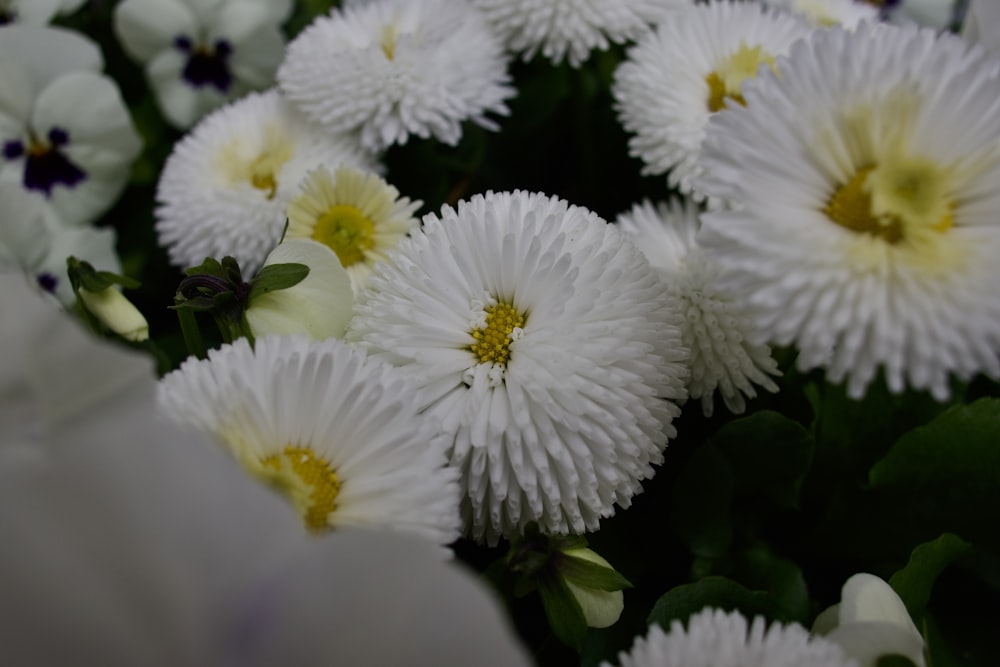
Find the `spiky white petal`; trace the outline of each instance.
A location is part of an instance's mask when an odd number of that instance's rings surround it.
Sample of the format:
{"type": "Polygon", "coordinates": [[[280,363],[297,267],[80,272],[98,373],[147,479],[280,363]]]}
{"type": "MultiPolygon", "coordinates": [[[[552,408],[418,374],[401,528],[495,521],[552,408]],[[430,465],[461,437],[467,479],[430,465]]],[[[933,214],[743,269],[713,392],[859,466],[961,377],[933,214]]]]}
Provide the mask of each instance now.
{"type": "Polygon", "coordinates": [[[786,52],[794,41],[809,34],[810,27],[797,17],[785,12],[769,10],[756,3],[715,1],[706,5],[693,5],[674,13],[628,51],[627,58],[615,71],[612,90],[619,119],[627,131],[633,134],[629,141],[629,153],[645,162],[643,174],[668,174],[668,185],[701,201],[703,195],[692,186],[699,171],[697,161],[708,120],[714,113],[709,107],[712,91],[708,79],[713,74],[724,79],[731,78],[729,70],[738,75],[762,71],[755,65],[750,72],[741,72],[736,59],[749,50],[758,48],[761,56],[775,57],[786,52]]]}
{"type": "Polygon", "coordinates": [[[995,103],[1000,84],[997,62],[980,49],[968,47],[960,38],[917,28],[863,24],[852,34],[834,27],[794,46],[789,59],[779,61],[780,77],[767,73],[746,86],[747,107],[727,110],[713,117],[705,144],[702,187],[712,195],[738,203],[738,210],[704,214],[700,242],[725,271],[724,284],[749,299],[760,331],[772,342],[798,347],[800,368],[825,368],[831,382],[846,381],[850,395],[860,397],[881,368],[891,391],[901,392],[905,385],[930,391],[941,401],[950,394],[949,376],[967,379],[978,373],[1000,378],[1000,295],[994,287],[1000,277],[995,259],[1000,251],[1000,161],[1000,108],[995,103]],[[878,227],[853,229],[827,211],[841,196],[878,223],[878,227]]]}
{"type": "Polygon", "coordinates": [[[472,0],[473,4],[482,10],[503,37],[509,49],[521,54],[526,61],[538,53],[557,64],[566,59],[572,67],[579,67],[594,50],[606,50],[611,43],[622,43],[637,37],[649,29],[650,25],[664,19],[671,10],[687,4],[687,0],[618,0],[611,2],[604,0],[472,0]]]}
{"type": "Polygon", "coordinates": [[[289,106],[276,89],[261,93],[253,93],[207,116],[175,146],[165,164],[157,188],[156,228],[160,245],[166,247],[171,263],[183,267],[200,264],[206,257],[234,256],[248,275],[258,267],[280,238],[285,222],[285,208],[309,170],[323,164],[334,166],[341,164],[377,169],[373,159],[361,149],[354,137],[325,132],[307,122],[289,106]]]}
{"type": "Polygon", "coordinates": [[[685,398],[686,352],[680,344],[679,319],[647,261],[622,232],[589,211],[545,195],[516,192],[479,195],[424,218],[424,227],[400,243],[388,262],[379,264],[357,304],[347,338],[359,341],[377,357],[404,367],[417,379],[428,413],[441,419],[450,440],[451,463],[462,472],[463,511],[467,533],[494,543],[500,535],[515,535],[528,523],[536,520],[547,533],[577,533],[598,528],[599,519],[613,514],[615,503],[627,508],[642,479],[651,477],[674,430],[670,423],[679,409],[670,401],[685,398]],[[485,349],[473,350],[483,339],[491,330],[497,337],[485,349]],[[490,323],[497,313],[509,316],[504,327],[490,323]],[[507,356],[491,360],[486,351],[507,356]]]}
{"type": "Polygon", "coordinates": [[[487,114],[508,114],[505,101],[515,93],[506,70],[507,61],[498,38],[487,25],[484,17],[464,0],[385,0],[333,10],[328,16],[319,17],[289,44],[286,57],[278,72],[278,82],[288,98],[312,120],[336,132],[360,130],[362,144],[375,152],[407,141],[410,135],[435,139],[454,146],[460,139],[462,122],[468,120],[493,131],[499,127],[487,114]]]}
{"type": "Polygon", "coordinates": [[[447,467],[440,446],[435,444],[434,422],[418,417],[414,393],[397,370],[372,360],[339,340],[316,341],[298,336],[270,336],[257,340],[253,349],[244,338],[210,353],[207,360],[190,359],[161,381],[159,399],[164,412],[176,421],[213,436],[252,472],[258,473],[265,459],[290,447],[307,448],[331,468],[341,484],[335,507],[325,519],[329,527],[372,526],[416,534],[441,544],[451,543],[459,534],[457,472],[447,467]]]}
{"type": "Polygon", "coordinates": [[[755,341],[754,324],[747,303],[717,285],[718,268],[713,260],[705,255],[696,242],[695,236],[700,225],[697,205],[675,199],[655,206],[648,201],[636,205],[627,213],[619,216],[617,223],[629,233],[662,277],[667,291],[677,299],[683,310],[682,338],[684,346],[691,351],[688,393],[692,399],[700,399],[704,415],[713,415],[715,391],[719,393],[727,408],[735,414],[745,411],[744,397],[756,397],[755,384],[773,393],[779,389],[770,376],[780,373],[767,345],[755,341]]]}
{"type": "MultiPolygon", "coordinates": [[[[767,624],[763,617],[756,616],[751,623],[740,613],[707,608],[688,618],[687,627],[675,619],[668,632],[658,625],[653,625],[646,636],[637,638],[628,653],[621,652],[618,658],[620,667],[857,667],[857,663],[843,654],[839,646],[821,638],[811,638],[808,632],[797,624],[784,625],[777,623],[767,624]]],[[[601,667],[610,667],[610,663],[604,662],[601,667]]]]}

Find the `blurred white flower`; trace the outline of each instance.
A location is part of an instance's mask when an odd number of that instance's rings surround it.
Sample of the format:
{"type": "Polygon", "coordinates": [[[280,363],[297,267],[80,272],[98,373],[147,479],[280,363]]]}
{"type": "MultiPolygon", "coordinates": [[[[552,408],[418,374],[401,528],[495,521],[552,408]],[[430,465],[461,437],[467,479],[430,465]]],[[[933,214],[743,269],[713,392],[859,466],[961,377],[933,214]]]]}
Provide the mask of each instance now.
{"type": "Polygon", "coordinates": [[[375,171],[376,161],[362,150],[355,136],[324,132],[294,111],[275,88],[263,93],[252,93],[210,114],[175,145],[162,170],[157,189],[156,227],[159,243],[166,248],[171,262],[181,268],[200,264],[207,256],[219,259],[229,254],[237,259],[246,276],[253,274],[279,240],[286,222],[286,206],[309,171],[322,164],[333,168],[342,164],[375,171]]]}
{"type": "Polygon", "coordinates": [[[6,538],[0,561],[4,593],[0,600],[0,663],[15,665],[39,664],[192,665],[354,664],[529,665],[526,654],[513,637],[497,603],[480,583],[441,558],[440,548],[404,536],[345,530],[319,541],[303,533],[280,498],[256,484],[208,442],[156,419],[155,382],[150,358],[92,338],[15,275],[0,275],[0,311],[19,315],[0,318],[0,342],[5,350],[17,350],[0,364],[0,520],[6,538]]]}
{"type": "Polygon", "coordinates": [[[290,288],[269,292],[250,299],[245,315],[254,337],[258,338],[266,335],[304,333],[317,340],[343,336],[353,312],[353,293],[349,276],[334,253],[323,244],[307,239],[289,239],[279,244],[268,256],[263,266],[287,263],[298,263],[309,267],[309,273],[304,280],[290,288]]]}
{"type": "Polygon", "coordinates": [[[61,222],[67,225],[79,225],[92,222],[112,205],[126,185],[132,161],[141,150],[141,142],[115,82],[99,73],[104,63],[97,45],[81,35],[63,29],[11,24],[0,29],[0,181],[20,183],[24,189],[42,194],[61,222]]]}
{"type": "Polygon", "coordinates": [[[995,257],[1000,255],[1000,160],[1000,106],[996,105],[997,59],[954,36],[909,26],[862,23],[855,31],[824,29],[794,46],[788,59],[779,61],[780,76],[768,71],[746,85],[747,103],[714,116],[709,126],[703,154],[701,190],[737,205],[738,209],[703,214],[699,242],[722,268],[721,284],[749,301],[759,332],[774,344],[796,346],[800,369],[825,368],[830,382],[846,382],[849,395],[859,399],[881,369],[891,392],[900,393],[907,386],[930,391],[939,401],[949,397],[952,375],[966,381],[979,372],[1000,379],[1000,293],[993,287],[1000,278],[995,257]]]}
{"type": "Polygon", "coordinates": [[[613,2],[588,0],[472,0],[472,4],[482,10],[502,37],[510,50],[522,54],[526,61],[540,52],[546,58],[557,64],[566,59],[572,67],[579,67],[594,50],[606,50],[611,43],[621,43],[637,37],[649,29],[650,25],[665,19],[670,11],[688,4],[688,0],[617,0],[613,2]]]}
{"type": "MultiPolygon", "coordinates": [[[[646,636],[637,638],[629,652],[620,652],[618,659],[619,667],[859,667],[835,643],[811,636],[804,628],[796,624],[767,623],[762,616],[755,617],[751,623],[737,611],[727,613],[720,609],[707,608],[688,619],[686,626],[679,621],[673,621],[668,632],[658,625],[653,625],[646,636]]],[[[610,667],[610,663],[604,662],[601,667],[610,667]]]]}
{"type": "Polygon", "coordinates": [[[884,14],[892,22],[902,24],[914,22],[920,25],[940,30],[948,28],[955,18],[955,12],[957,0],[897,0],[885,3],[884,14]]]}
{"type": "Polygon", "coordinates": [[[809,33],[811,29],[802,19],[790,13],[766,8],[757,3],[715,1],[705,5],[691,5],[674,13],[655,30],[642,37],[615,71],[612,90],[619,119],[626,130],[634,135],[629,140],[629,153],[645,162],[643,174],[668,174],[668,185],[701,201],[705,195],[694,188],[695,177],[699,174],[698,158],[709,118],[726,106],[742,104],[741,87],[745,81],[774,66],[775,58],[787,52],[793,42],[809,33]]]}
{"type": "Polygon", "coordinates": [[[554,197],[519,191],[479,195],[424,218],[424,226],[399,243],[388,262],[379,263],[358,299],[347,337],[414,376],[426,413],[440,419],[448,437],[451,464],[462,472],[464,526],[471,537],[495,543],[500,536],[517,535],[531,521],[548,533],[580,533],[598,528],[600,519],[615,513],[615,504],[628,508],[643,479],[651,478],[674,428],[670,422],[680,411],[672,401],[685,397],[686,353],[680,343],[680,313],[673,309],[649,263],[621,231],[591,212],[554,197]]]}
{"type": "Polygon", "coordinates": [[[681,326],[683,346],[691,351],[689,363],[691,371],[688,387],[689,397],[700,400],[703,413],[710,417],[714,411],[714,394],[718,392],[729,410],[735,414],[745,411],[745,397],[756,397],[755,384],[770,392],[776,392],[778,387],[770,376],[780,374],[768,346],[760,341],[750,311],[750,304],[717,285],[718,269],[714,261],[703,253],[695,238],[700,225],[698,207],[690,202],[675,199],[655,207],[648,201],[636,205],[616,220],[622,229],[626,230],[663,278],[666,290],[677,300],[684,315],[681,326]]]}
{"type": "Polygon", "coordinates": [[[279,26],[290,10],[290,1],[252,0],[124,0],[114,10],[114,29],[126,52],[145,67],[146,76],[166,119],[178,128],[188,128],[208,112],[252,90],[265,89],[273,84],[275,72],[284,54],[284,39],[279,26]]]}
{"type": "Polygon", "coordinates": [[[962,34],[969,42],[981,44],[995,54],[1000,54],[1000,4],[994,0],[971,0],[968,6],[962,28],[962,34]]]}
{"type": "Polygon", "coordinates": [[[399,191],[376,174],[346,167],[338,168],[333,175],[322,167],[310,173],[301,185],[302,192],[290,202],[287,209],[288,221],[287,238],[310,238],[322,243],[334,251],[349,275],[355,295],[364,287],[375,263],[387,259],[387,253],[419,222],[412,216],[422,203],[400,196],[399,191]]]}
{"type": "Polygon", "coordinates": [[[487,114],[508,114],[505,100],[514,95],[507,72],[507,61],[499,40],[486,23],[485,18],[465,0],[384,0],[334,10],[327,16],[319,17],[292,41],[278,73],[279,84],[289,100],[314,121],[335,132],[360,130],[362,145],[376,152],[395,144],[404,144],[411,134],[455,145],[462,135],[461,122],[469,120],[492,131],[499,127],[487,114]]]}
{"type": "Polygon", "coordinates": [[[877,21],[880,15],[878,8],[873,4],[860,0],[765,0],[764,4],[774,7],[788,10],[796,13],[808,20],[811,25],[818,27],[829,27],[833,25],[840,25],[848,29],[854,29],[862,20],[877,21]]]}
{"type": "Polygon", "coordinates": [[[166,413],[177,422],[211,435],[256,477],[287,495],[310,532],[320,533],[352,526],[385,528],[416,535],[443,546],[457,539],[459,531],[457,471],[447,467],[434,422],[418,416],[418,397],[399,371],[373,359],[337,340],[316,341],[300,336],[268,336],[258,339],[252,349],[245,338],[210,352],[207,360],[190,359],[160,382],[160,403],[166,413]]]}
{"type": "Polygon", "coordinates": [[[860,667],[876,667],[880,657],[886,655],[902,655],[919,667],[925,666],[923,637],[917,629],[901,599],[885,581],[871,574],[859,573],[849,578],[842,589],[842,597],[840,603],[825,610],[816,618],[812,631],[840,645],[846,653],[859,662],[860,667]]]}
{"type": "Polygon", "coordinates": [[[0,0],[0,25],[19,23],[38,25],[47,24],[59,11],[61,7],[61,0],[0,0]]]}

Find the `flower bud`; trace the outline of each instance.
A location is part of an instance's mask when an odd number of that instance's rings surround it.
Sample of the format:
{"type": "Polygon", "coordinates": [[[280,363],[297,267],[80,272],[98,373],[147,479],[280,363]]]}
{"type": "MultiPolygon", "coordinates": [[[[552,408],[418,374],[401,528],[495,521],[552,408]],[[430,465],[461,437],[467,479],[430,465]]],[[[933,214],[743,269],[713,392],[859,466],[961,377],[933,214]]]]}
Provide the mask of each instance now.
{"type": "Polygon", "coordinates": [[[97,292],[91,292],[82,287],[78,291],[79,297],[86,309],[104,326],[129,341],[140,342],[147,340],[149,336],[148,322],[138,309],[113,285],[97,292]]]}
{"type": "MultiPolygon", "coordinates": [[[[624,600],[622,590],[611,591],[588,587],[578,581],[574,582],[572,576],[564,576],[565,583],[582,609],[587,625],[594,628],[603,628],[611,626],[619,619],[624,607],[624,600]]],[[[609,562],[593,551],[586,548],[575,548],[562,551],[563,555],[572,559],[577,559],[603,566],[613,573],[614,569],[609,562]]]]}

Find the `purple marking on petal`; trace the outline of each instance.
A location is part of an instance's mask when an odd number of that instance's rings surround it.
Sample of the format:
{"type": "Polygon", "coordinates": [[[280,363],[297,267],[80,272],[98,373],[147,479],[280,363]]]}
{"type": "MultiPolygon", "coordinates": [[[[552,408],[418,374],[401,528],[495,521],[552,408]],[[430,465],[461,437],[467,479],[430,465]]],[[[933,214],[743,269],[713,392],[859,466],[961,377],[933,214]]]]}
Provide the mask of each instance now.
{"type": "Polygon", "coordinates": [[[12,9],[6,9],[0,8],[0,25],[13,24],[16,20],[17,16],[16,12],[12,9]]]}
{"type": "Polygon", "coordinates": [[[19,140],[12,140],[4,143],[3,146],[3,156],[9,160],[13,160],[23,156],[25,149],[23,142],[19,140]]]}
{"type": "Polygon", "coordinates": [[[190,52],[192,48],[192,44],[191,39],[184,35],[179,35],[174,38],[173,45],[178,49],[185,52],[190,52]]]}
{"type": "Polygon", "coordinates": [[[67,144],[69,140],[68,132],[54,125],[49,131],[48,136],[51,145],[56,146],[62,146],[67,144]]]}
{"type": "Polygon", "coordinates": [[[207,86],[212,86],[222,93],[227,93],[234,81],[228,65],[228,59],[232,52],[230,44],[225,40],[217,40],[212,51],[198,47],[191,52],[187,63],[182,73],[183,79],[196,88],[207,86]]]}
{"type": "Polygon", "coordinates": [[[42,272],[36,276],[36,281],[41,288],[47,292],[52,293],[56,291],[59,282],[57,277],[48,272],[42,272]]]}
{"type": "Polygon", "coordinates": [[[86,179],[86,173],[60,151],[60,146],[65,146],[70,140],[68,132],[58,127],[53,127],[48,135],[52,142],[49,146],[32,146],[27,153],[23,182],[25,188],[42,192],[48,197],[51,197],[53,187],[58,184],[71,188],[86,179]]]}

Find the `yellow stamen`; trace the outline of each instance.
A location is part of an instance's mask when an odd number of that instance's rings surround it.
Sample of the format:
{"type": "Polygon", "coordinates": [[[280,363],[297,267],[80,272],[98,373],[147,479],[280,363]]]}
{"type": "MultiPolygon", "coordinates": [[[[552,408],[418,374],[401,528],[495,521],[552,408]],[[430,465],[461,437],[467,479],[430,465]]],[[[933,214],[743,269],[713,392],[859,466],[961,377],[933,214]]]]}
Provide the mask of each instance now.
{"type": "Polygon", "coordinates": [[[342,484],[328,462],[318,457],[309,447],[287,445],[281,453],[271,455],[261,460],[260,477],[289,496],[296,507],[303,515],[307,529],[313,532],[323,532],[330,528],[329,516],[336,508],[336,500],[342,484]]]}
{"type": "Polygon", "coordinates": [[[471,345],[470,349],[479,359],[483,363],[492,363],[505,365],[510,357],[510,344],[512,340],[511,335],[515,328],[523,328],[525,321],[524,315],[518,312],[511,304],[501,302],[485,309],[486,315],[486,326],[470,332],[477,342],[471,345]]]}
{"type": "Polygon", "coordinates": [[[745,101],[740,92],[741,85],[746,79],[754,78],[761,64],[767,64],[773,68],[775,58],[766,52],[759,46],[750,47],[744,44],[733,54],[724,60],[722,64],[706,76],[706,83],[709,89],[707,104],[709,110],[714,113],[726,107],[726,99],[730,98],[741,105],[745,106],[745,101]]]}
{"type": "Polygon", "coordinates": [[[345,268],[364,260],[367,252],[374,247],[374,222],[353,205],[333,205],[317,219],[312,236],[313,239],[330,247],[338,257],[345,268]]]}
{"type": "Polygon", "coordinates": [[[388,60],[394,60],[394,54],[396,46],[397,33],[395,27],[391,25],[387,25],[382,28],[381,37],[381,46],[385,55],[388,60]]]}

